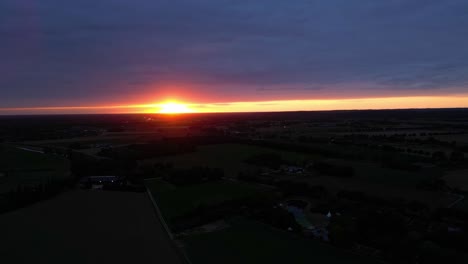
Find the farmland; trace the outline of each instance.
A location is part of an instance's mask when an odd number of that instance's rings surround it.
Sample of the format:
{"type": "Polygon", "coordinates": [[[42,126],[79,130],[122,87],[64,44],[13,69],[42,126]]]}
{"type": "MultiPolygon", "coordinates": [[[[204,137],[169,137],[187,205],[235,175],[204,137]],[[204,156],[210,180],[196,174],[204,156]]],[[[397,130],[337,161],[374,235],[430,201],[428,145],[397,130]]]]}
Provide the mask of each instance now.
{"type": "Polygon", "coordinates": [[[261,153],[275,153],[285,158],[292,163],[302,164],[305,162],[313,162],[322,160],[336,164],[351,166],[355,169],[355,176],[351,178],[344,178],[328,177],[315,172],[307,173],[303,175],[297,175],[289,177],[315,185],[322,185],[331,191],[336,192],[344,189],[367,192],[384,198],[414,200],[427,203],[434,207],[445,206],[451,203],[455,198],[444,193],[438,193],[424,190],[420,190],[419,186],[422,182],[431,180],[442,176],[441,170],[433,168],[423,169],[420,171],[406,171],[383,167],[376,163],[357,161],[351,161],[343,159],[332,159],[324,158],[319,155],[307,154],[278,150],[255,146],[236,144],[221,144],[217,145],[205,145],[199,146],[196,152],[148,160],[143,162],[170,162],[179,167],[206,166],[215,166],[224,169],[225,175],[230,178],[235,178],[240,172],[249,171],[255,171],[262,168],[244,162],[250,156],[261,153]]]}
{"type": "Polygon", "coordinates": [[[246,183],[230,182],[216,182],[196,185],[177,187],[159,180],[147,180],[146,183],[161,209],[165,218],[169,219],[186,214],[197,208],[199,205],[215,205],[222,202],[250,196],[254,195],[260,191],[260,188],[246,183]]]}
{"type": "Polygon", "coordinates": [[[343,190],[349,190],[365,192],[382,198],[414,200],[426,203],[435,208],[446,206],[455,200],[453,196],[440,192],[435,192],[421,189],[420,186],[423,182],[432,180],[441,177],[442,173],[436,169],[423,169],[420,171],[407,171],[385,168],[375,164],[355,161],[333,160],[338,164],[345,164],[351,166],[355,169],[355,175],[350,178],[345,178],[329,177],[318,174],[311,176],[297,178],[314,185],[322,185],[331,191],[336,192],[343,190]]]}
{"type": "Polygon", "coordinates": [[[298,263],[296,264],[317,262],[326,263],[380,263],[371,259],[354,255],[350,253],[342,252],[328,245],[311,240],[301,238],[283,231],[273,229],[263,224],[242,219],[236,219],[231,221],[231,226],[226,229],[211,233],[191,236],[184,239],[186,251],[194,264],[207,264],[224,263],[228,264],[243,263],[298,263]]]}
{"type": "Polygon", "coordinates": [[[462,189],[460,190],[468,191],[468,170],[454,170],[452,171],[448,171],[444,176],[445,181],[452,187],[462,189]]]}
{"type": "Polygon", "coordinates": [[[8,191],[15,188],[19,185],[34,185],[44,183],[51,179],[60,179],[69,177],[69,164],[68,160],[62,157],[46,155],[40,153],[23,150],[11,145],[0,145],[0,172],[6,174],[0,180],[0,191],[8,191]]]}
{"type": "MultiPolygon", "coordinates": [[[[77,262],[86,262],[92,256],[103,263],[105,252],[124,252],[134,255],[138,246],[142,251],[134,258],[156,262],[154,254],[169,258],[173,249],[164,232],[152,230],[149,222],[155,217],[144,209],[149,201],[141,191],[148,188],[177,245],[182,246],[192,263],[373,263],[381,261],[400,263],[439,263],[444,259],[463,260],[467,247],[463,242],[466,236],[467,186],[466,144],[462,141],[468,131],[468,112],[409,111],[363,111],[205,115],[192,114],[188,116],[124,115],[77,117],[79,125],[57,126],[57,121],[72,125],[74,119],[70,117],[45,118],[41,127],[23,124],[27,129],[4,132],[1,154],[0,183],[9,190],[20,184],[30,184],[40,187],[5,193],[2,197],[11,204],[0,218],[0,224],[18,227],[4,232],[9,238],[16,232],[18,237],[4,255],[7,261],[18,259],[22,262],[33,262],[29,257],[42,253],[54,262],[63,262],[64,254],[78,254],[77,262]],[[82,177],[112,175],[113,182],[81,184],[71,184],[48,195],[41,193],[41,182],[52,178],[67,177],[69,170],[77,181],[82,177]],[[101,251],[81,254],[57,241],[66,241],[71,236],[77,239],[69,246],[81,251],[90,252],[92,247],[103,245],[101,251]],[[29,254],[17,256],[11,248],[20,248],[20,239],[29,254]],[[21,150],[14,146],[23,146],[48,153],[43,154],[21,150]],[[69,190],[79,188],[103,188],[95,191],[69,190]],[[26,219],[37,219],[38,226],[34,227],[26,219]],[[36,247],[26,234],[42,245],[36,247]],[[88,237],[94,242],[77,244],[88,237]],[[79,227],[68,228],[61,220],[79,227]],[[58,252],[53,257],[50,248],[56,248],[58,252]]],[[[109,260],[133,262],[125,255],[118,259],[111,253],[107,253],[109,260]]]]}
{"type": "Polygon", "coordinates": [[[224,169],[226,176],[233,178],[237,177],[238,173],[244,171],[259,169],[260,168],[245,163],[244,160],[253,155],[264,153],[275,153],[280,155],[289,161],[299,163],[311,158],[311,155],[307,155],[299,153],[284,151],[261,147],[238,144],[216,144],[214,145],[205,145],[199,146],[195,152],[173,156],[159,158],[155,159],[147,160],[143,162],[152,162],[156,161],[163,162],[169,162],[173,163],[177,166],[183,167],[202,166],[218,167],[224,169]]]}
{"type": "Polygon", "coordinates": [[[145,193],[100,192],[92,191],[73,191],[61,195],[53,200],[41,202],[29,207],[5,214],[0,216],[0,230],[2,237],[0,244],[0,253],[2,257],[2,263],[115,263],[182,263],[154,212],[151,204],[145,193]]]}

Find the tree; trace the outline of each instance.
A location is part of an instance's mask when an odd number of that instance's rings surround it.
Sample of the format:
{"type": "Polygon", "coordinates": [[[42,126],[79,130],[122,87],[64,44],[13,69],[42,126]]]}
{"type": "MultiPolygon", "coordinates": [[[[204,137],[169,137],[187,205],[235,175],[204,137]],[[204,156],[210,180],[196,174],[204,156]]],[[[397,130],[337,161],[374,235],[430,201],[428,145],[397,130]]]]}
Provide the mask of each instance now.
{"type": "Polygon", "coordinates": [[[287,163],[281,156],[281,155],[274,153],[260,153],[262,154],[257,154],[250,157],[245,160],[246,163],[259,166],[263,166],[274,169],[278,169],[281,165],[287,163]]]}
{"type": "Polygon", "coordinates": [[[464,156],[463,152],[457,150],[453,150],[455,151],[452,151],[450,157],[450,161],[455,162],[457,163],[465,161],[464,160],[464,156]]]}
{"type": "Polygon", "coordinates": [[[437,151],[432,154],[432,160],[435,162],[443,162],[447,161],[447,157],[445,153],[446,152],[441,151],[437,151]]]}
{"type": "Polygon", "coordinates": [[[330,242],[336,246],[346,248],[350,248],[356,243],[358,235],[355,223],[352,219],[345,217],[333,217],[329,225],[329,230],[330,242]]]}

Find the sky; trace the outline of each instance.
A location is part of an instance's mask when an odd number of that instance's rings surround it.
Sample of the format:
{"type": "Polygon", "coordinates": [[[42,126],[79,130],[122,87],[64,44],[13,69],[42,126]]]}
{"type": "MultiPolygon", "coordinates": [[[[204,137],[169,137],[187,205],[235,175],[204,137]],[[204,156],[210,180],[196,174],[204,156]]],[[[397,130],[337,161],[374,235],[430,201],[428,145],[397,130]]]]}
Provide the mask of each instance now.
{"type": "Polygon", "coordinates": [[[0,5],[0,114],[135,112],[157,112],[162,102],[177,101],[186,103],[197,112],[224,111],[257,111],[453,107],[468,107],[468,14],[468,0],[293,0],[85,0],[75,1],[53,0],[1,0],[0,5]]]}

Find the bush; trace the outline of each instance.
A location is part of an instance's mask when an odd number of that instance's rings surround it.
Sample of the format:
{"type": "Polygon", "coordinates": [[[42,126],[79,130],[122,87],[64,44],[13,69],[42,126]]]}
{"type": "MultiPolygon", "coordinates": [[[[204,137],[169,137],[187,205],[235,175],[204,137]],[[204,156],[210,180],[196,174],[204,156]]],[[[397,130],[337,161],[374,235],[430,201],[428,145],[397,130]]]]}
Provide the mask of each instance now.
{"type": "Polygon", "coordinates": [[[324,162],[318,162],[313,165],[314,169],[323,174],[331,176],[340,177],[350,177],[354,176],[354,168],[350,166],[336,165],[324,162]]]}
{"type": "Polygon", "coordinates": [[[245,162],[252,165],[262,166],[267,167],[273,169],[279,169],[281,165],[286,163],[280,155],[273,153],[264,153],[260,154],[254,155],[246,159],[245,162]]]}

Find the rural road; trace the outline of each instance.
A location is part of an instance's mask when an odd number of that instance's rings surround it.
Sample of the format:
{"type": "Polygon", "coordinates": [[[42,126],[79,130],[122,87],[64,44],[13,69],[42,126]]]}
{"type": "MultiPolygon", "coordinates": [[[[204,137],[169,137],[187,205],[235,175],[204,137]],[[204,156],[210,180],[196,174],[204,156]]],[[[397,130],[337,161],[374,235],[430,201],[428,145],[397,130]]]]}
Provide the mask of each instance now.
{"type": "Polygon", "coordinates": [[[0,263],[46,263],[50,264],[59,263],[111,263],[115,264],[124,263],[159,263],[178,264],[183,262],[166,233],[161,223],[155,213],[150,200],[145,193],[131,193],[75,190],[61,195],[52,200],[44,201],[10,213],[0,215],[0,263]]]}

